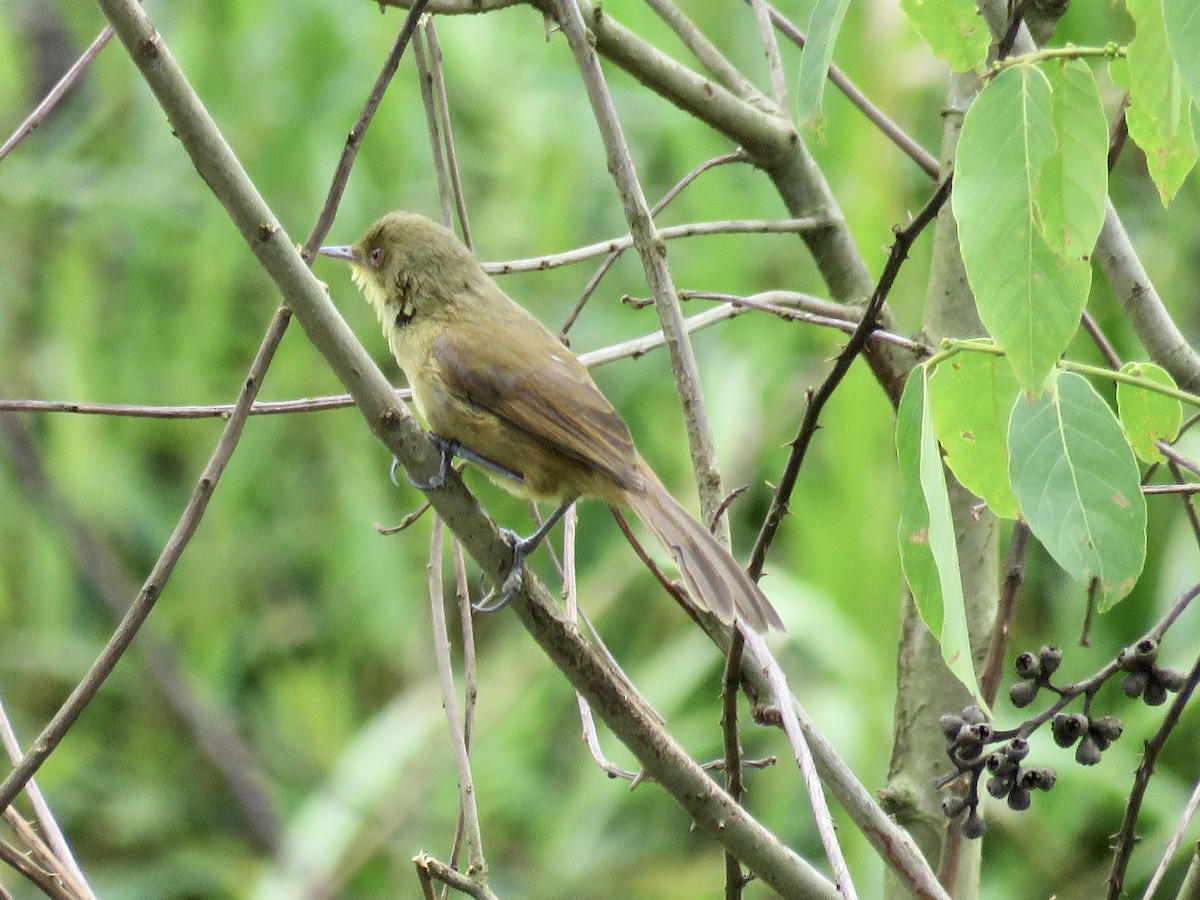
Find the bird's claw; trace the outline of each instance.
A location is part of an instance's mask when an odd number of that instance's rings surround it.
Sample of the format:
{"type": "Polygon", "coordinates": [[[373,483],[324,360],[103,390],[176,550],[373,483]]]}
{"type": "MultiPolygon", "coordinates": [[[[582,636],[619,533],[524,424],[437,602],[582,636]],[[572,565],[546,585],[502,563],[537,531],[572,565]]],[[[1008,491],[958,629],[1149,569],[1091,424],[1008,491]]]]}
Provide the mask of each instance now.
{"type": "MultiPolygon", "coordinates": [[[[440,456],[439,470],[426,482],[422,483],[417,482],[405,471],[405,478],[409,485],[418,491],[426,491],[438,489],[444,486],[448,470],[454,458],[458,453],[460,449],[459,445],[455,442],[431,433],[430,438],[438,449],[440,456]]],[[[396,472],[400,465],[398,458],[393,457],[390,472],[390,478],[393,484],[397,486],[396,472]]]]}
{"type": "Polygon", "coordinates": [[[478,613],[491,613],[501,610],[511,602],[512,598],[520,589],[523,578],[522,574],[525,558],[540,544],[540,537],[535,542],[530,538],[522,538],[508,529],[502,529],[501,532],[512,548],[513,558],[508,572],[498,588],[494,588],[478,601],[472,604],[472,609],[478,613]]]}

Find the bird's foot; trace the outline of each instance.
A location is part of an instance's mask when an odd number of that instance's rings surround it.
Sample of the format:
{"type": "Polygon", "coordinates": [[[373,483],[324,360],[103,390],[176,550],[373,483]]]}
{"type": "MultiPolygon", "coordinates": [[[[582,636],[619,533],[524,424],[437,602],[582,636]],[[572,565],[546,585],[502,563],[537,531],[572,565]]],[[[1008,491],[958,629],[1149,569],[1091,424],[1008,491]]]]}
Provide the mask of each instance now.
{"type": "Polygon", "coordinates": [[[542,523],[536,531],[527,537],[521,537],[511,530],[501,528],[501,533],[512,548],[512,561],[506,574],[500,584],[472,606],[473,610],[480,613],[489,613],[503,609],[520,589],[522,582],[522,575],[526,558],[533,553],[545,538],[547,534],[562,517],[573,501],[564,502],[542,523]]]}

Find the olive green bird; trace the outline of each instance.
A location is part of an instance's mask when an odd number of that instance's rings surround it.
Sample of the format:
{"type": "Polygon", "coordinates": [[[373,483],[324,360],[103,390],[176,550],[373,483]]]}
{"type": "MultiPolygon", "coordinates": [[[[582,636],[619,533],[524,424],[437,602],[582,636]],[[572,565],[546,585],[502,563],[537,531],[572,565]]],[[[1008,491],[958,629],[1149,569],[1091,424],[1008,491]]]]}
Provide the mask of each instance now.
{"type": "Polygon", "coordinates": [[[498,608],[507,601],[525,560],[575,499],[594,496],[614,507],[631,507],[677,563],[692,604],[731,625],[736,617],[760,633],[784,627],[775,609],[728,551],[669,494],[636,449],[628,428],[578,360],[557,337],[510,297],[484,272],[474,255],[451,231],[420,215],[394,211],[378,221],[352,246],[321,247],[320,254],[349,262],[353,279],[376,312],[390,348],[407,377],[416,406],[442,453],[441,471],[422,490],[439,487],[454,455],[479,465],[497,484],[518,495],[560,504],[554,514],[528,539],[507,532],[515,555],[498,608]]]}

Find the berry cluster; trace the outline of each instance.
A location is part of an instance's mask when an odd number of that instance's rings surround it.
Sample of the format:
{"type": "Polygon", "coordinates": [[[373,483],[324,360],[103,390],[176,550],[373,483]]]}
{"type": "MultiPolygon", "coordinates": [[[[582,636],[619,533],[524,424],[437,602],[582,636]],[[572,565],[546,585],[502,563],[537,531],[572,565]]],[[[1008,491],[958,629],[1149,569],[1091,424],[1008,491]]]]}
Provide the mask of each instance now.
{"type": "Polygon", "coordinates": [[[1184,685],[1185,679],[1182,673],[1172,669],[1157,667],[1158,642],[1151,638],[1145,638],[1122,650],[1117,658],[1118,668],[1127,673],[1121,683],[1122,690],[1131,698],[1140,698],[1149,705],[1158,706],[1166,701],[1168,692],[1178,692],[1184,685]]]}
{"type": "Polygon", "coordinates": [[[945,715],[939,721],[948,743],[948,754],[960,773],[970,775],[966,796],[950,794],[943,799],[942,808],[947,817],[954,818],[967,811],[967,816],[963,824],[963,834],[969,838],[980,838],[984,831],[984,821],[978,810],[979,799],[978,786],[984,771],[990,775],[985,784],[988,793],[998,799],[1005,799],[1010,809],[1023,810],[1030,806],[1032,789],[1048,790],[1055,784],[1056,776],[1052,769],[1044,767],[1027,767],[1022,764],[1029,752],[1029,741],[1019,736],[1007,738],[996,736],[979,706],[967,706],[960,715],[945,715]],[[985,753],[985,745],[996,740],[1005,740],[999,748],[985,753]]]}
{"type": "Polygon", "coordinates": [[[967,813],[962,833],[970,839],[983,835],[984,823],[978,811],[980,779],[988,772],[985,788],[992,797],[1005,800],[1012,810],[1028,809],[1033,789],[1049,790],[1057,779],[1052,769],[1024,765],[1029,750],[1028,737],[1048,720],[1053,738],[1061,748],[1075,747],[1075,762],[1091,766],[1100,762],[1102,753],[1123,733],[1122,721],[1115,716],[1091,717],[1091,703],[1097,691],[1112,676],[1124,672],[1121,687],[1130,698],[1140,698],[1151,707],[1163,704],[1169,692],[1179,692],[1186,680],[1177,670],[1157,666],[1158,641],[1149,636],[1122,650],[1117,659],[1092,677],[1073,685],[1057,686],[1050,681],[1063,659],[1061,648],[1043,645],[1037,653],[1023,652],[1013,663],[1019,680],[1010,687],[1009,696],[1015,708],[1028,707],[1044,689],[1058,696],[1048,709],[1010,731],[994,730],[979,707],[969,705],[961,714],[941,716],[940,725],[947,742],[947,752],[957,771],[942,782],[943,786],[969,775],[965,794],[946,795],[941,807],[949,819],[967,813]],[[1061,711],[1068,703],[1083,695],[1083,711],[1071,713],[1061,711]],[[989,751],[989,744],[1000,745],[989,751]]]}

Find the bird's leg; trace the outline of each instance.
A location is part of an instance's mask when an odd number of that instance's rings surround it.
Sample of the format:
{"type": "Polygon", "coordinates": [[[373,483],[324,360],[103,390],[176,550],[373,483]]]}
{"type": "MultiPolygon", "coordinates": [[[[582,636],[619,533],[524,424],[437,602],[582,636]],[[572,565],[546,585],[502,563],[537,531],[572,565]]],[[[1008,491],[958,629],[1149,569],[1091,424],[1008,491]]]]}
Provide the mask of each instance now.
{"type": "MultiPolygon", "coordinates": [[[[430,431],[429,437],[438,449],[441,457],[438,472],[423,484],[418,483],[406,474],[406,479],[413,488],[423,491],[437,489],[443,486],[451,464],[455,456],[517,482],[524,482],[522,476],[491,460],[476,453],[453,439],[447,439],[430,431]]],[[[395,475],[400,461],[394,457],[390,468],[390,479],[394,485],[398,484],[395,475]]]]}
{"type": "Polygon", "coordinates": [[[509,529],[502,529],[502,534],[512,547],[513,557],[511,565],[503,581],[483,598],[471,607],[478,613],[488,613],[498,611],[506,606],[520,587],[524,562],[527,557],[533,553],[574,502],[573,498],[562,503],[530,536],[522,538],[509,529]],[[499,595],[494,602],[489,602],[497,594],[499,595]]]}

